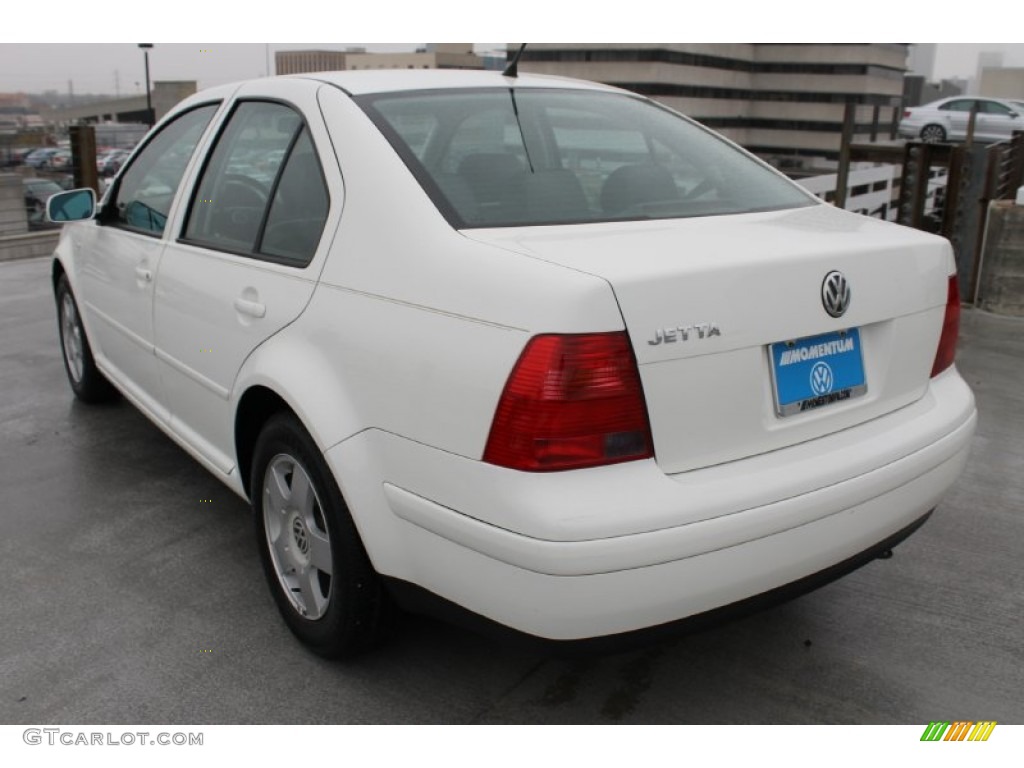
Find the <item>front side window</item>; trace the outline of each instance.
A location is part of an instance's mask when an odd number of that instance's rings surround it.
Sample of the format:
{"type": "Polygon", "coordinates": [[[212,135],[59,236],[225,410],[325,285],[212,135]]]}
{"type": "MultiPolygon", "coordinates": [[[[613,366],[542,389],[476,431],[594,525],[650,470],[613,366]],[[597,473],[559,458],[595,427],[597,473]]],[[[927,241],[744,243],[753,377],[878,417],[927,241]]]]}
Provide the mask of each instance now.
{"type": "Polygon", "coordinates": [[[540,89],[470,89],[424,93],[392,93],[358,97],[358,102],[383,132],[451,224],[459,228],[534,225],[690,217],[783,209],[815,204],[813,198],[785,179],[699,126],[648,101],[623,94],[540,89]]]}
{"type": "Polygon", "coordinates": [[[168,124],[146,145],[120,179],[115,195],[111,223],[148,234],[162,235],[169,211],[187,165],[202,135],[219,105],[211,104],[194,109],[180,116],[168,124]]]}
{"type": "Polygon", "coordinates": [[[308,130],[299,114],[287,105],[269,102],[243,102],[235,109],[207,163],[193,199],[184,234],[186,241],[229,252],[266,258],[304,267],[312,259],[326,220],[329,199],[320,164],[308,130]]]}
{"type": "Polygon", "coordinates": [[[1012,110],[1000,103],[992,101],[979,101],[980,108],[979,111],[989,114],[1004,116],[1008,116],[1012,110]]]}

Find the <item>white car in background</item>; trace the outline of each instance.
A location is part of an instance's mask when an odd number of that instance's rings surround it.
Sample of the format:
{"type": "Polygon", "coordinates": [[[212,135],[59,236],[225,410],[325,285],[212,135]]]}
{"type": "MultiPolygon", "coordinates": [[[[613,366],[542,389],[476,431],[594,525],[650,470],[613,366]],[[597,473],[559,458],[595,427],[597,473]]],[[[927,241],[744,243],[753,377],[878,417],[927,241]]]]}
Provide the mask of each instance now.
{"type": "Polygon", "coordinates": [[[960,303],[948,241],[824,205],[771,168],[694,122],[634,94],[588,82],[484,72],[368,72],[311,74],[214,88],[186,99],[153,130],[96,208],[90,190],[58,194],[49,203],[50,218],[67,222],[52,265],[62,347],[71,387],[87,403],[119,391],[221,481],[252,503],[264,569],[279,610],[296,635],[323,656],[347,655],[376,643],[392,604],[462,615],[484,626],[557,641],[604,638],[713,618],[799,593],[884,554],[925,520],[964,467],[976,419],[973,396],[954,366],[960,303]]]}
{"type": "Polygon", "coordinates": [[[971,112],[976,108],[977,112],[974,134],[975,140],[991,142],[1009,140],[1014,131],[1024,131],[1024,107],[1016,101],[972,96],[957,96],[906,109],[898,128],[900,136],[910,139],[918,139],[929,142],[962,141],[966,139],[971,112]]]}

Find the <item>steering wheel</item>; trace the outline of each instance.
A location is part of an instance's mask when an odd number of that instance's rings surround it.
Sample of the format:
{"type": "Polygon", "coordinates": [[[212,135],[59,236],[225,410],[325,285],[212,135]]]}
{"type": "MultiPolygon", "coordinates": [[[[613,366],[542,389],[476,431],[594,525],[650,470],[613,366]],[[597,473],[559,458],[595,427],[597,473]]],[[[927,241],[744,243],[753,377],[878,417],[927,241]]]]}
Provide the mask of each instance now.
{"type": "Polygon", "coordinates": [[[246,189],[246,192],[238,196],[241,199],[233,200],[236,206],[245,206],[262,207],[267,199],[268,191],[262,184],[247,176],[239,174],[225,174],[223,178],[225,192],[228,186],[233,185],[238,189],[246,189]],[[251,196],[248,200],[244,199],[245,195],[251,196]]]}

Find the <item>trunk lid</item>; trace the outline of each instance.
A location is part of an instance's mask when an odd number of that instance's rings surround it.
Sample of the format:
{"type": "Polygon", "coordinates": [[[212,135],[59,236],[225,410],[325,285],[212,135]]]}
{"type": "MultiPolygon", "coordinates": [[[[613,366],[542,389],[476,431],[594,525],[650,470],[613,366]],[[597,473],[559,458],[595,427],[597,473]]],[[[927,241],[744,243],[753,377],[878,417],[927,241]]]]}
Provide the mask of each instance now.
{"type": "Polygon", "coordinates": [[[952,261],[948,243],[941,238],[819,205],[789,211],[688,219],[463,231],[464,236],[604,278],[612,287],[639,364],[659,466],[669,474],[739,459],[823,436],[890,412],[918,399],[925,391],[940,334],[952,261]],[[857,328],[863,365],[865,394],[785,416],[779,414],[770,345],[857,328]],[[823,306],[822,283],[836,269],[846,277],[851,293],[848,310],[836,319],[823,306]]]}

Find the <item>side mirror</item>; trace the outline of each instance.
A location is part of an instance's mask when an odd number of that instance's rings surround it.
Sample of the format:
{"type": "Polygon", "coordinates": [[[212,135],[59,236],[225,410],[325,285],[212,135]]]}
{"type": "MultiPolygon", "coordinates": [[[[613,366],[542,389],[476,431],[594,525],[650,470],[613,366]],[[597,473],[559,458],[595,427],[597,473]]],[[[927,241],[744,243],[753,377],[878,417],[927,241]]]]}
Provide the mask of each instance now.
{"type": "Polygon", "coordinates": [[[59,223],[64,222],[88,220],[94,217],[96,209],[96,194],[91,188],[83,188],[55,194],[47,200],[46,209],[46,221],[59,223]]]}
{"type": "Polygon", "coordinates": [[[1015,111],[1011,111],[1007,114],[1011,119],[1015,119],[1019,117],[1019,113],[1015,111]]]}

